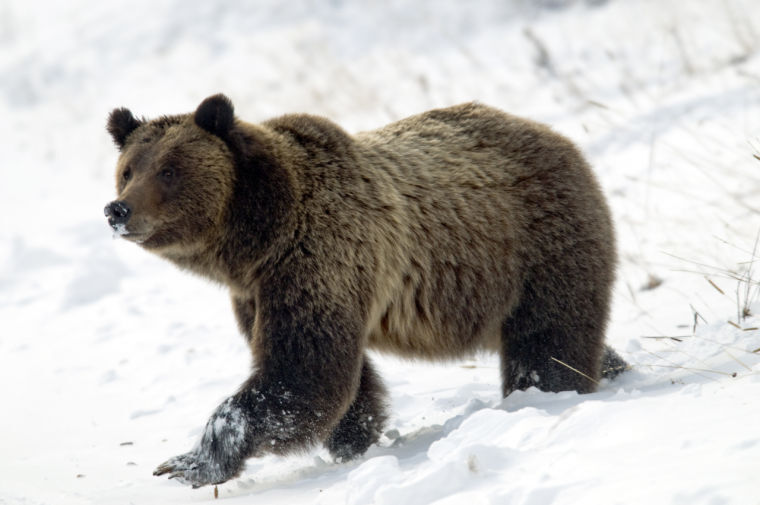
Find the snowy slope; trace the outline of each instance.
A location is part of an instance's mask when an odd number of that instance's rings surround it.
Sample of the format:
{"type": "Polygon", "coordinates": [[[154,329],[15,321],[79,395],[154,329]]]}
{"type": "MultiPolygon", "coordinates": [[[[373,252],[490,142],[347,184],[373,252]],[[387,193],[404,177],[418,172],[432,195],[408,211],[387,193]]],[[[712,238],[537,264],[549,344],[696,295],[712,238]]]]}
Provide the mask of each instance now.
{"type": "Polygon", "coordinates": [[[612,204],[619,237],[621,262],[609,340],[636,368],[593,394],[523,392],[500,399],[497,358],[486,355],[441,367],[377,357],[394,403],[388,435],[360,461],[335,465],[323,449],[295,457],[249,460],[244,476],[218,487],[225,503],[469,504],[760,504],[760,374],[760,311],[756,241],[760,227],[760,162],[752,157],[760,146],[760,25],[754,0],[528,0],[315,2],[212,2],[164,0],[37,2],[0,0],[0,406],[0,505],[213,503],[213,488],[194,490],[150,475],[156,464],[191,447],[210,413],[246,377],[251,361],[222,290],[178,271],[129,243],[112,239],[101,212],[113,195],[112,169],[117,155],[103,126],[109,110],[123,105],[144,116],[191,111],[207,95],[222,91],[231,96],[241,117],[254,121],[295,110],[325,115],[356,132],[430,108],[474,99],[545,122],[574,139],[588,155],[612,204]]]}

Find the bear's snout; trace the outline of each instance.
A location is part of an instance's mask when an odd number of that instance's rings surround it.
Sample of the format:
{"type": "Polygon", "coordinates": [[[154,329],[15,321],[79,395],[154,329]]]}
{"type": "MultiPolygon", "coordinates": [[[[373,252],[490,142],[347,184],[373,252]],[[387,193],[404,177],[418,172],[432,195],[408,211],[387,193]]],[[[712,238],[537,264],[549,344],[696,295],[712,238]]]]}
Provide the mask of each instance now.
{"type": "Polygon", "coordinates": [[[121,227],[127,223],[131,215],[131,209],[127,203],[123,201],[114,201],[105,206],[104,211],[105,215],[108,219],[108,223],[112,228],[117,229],[121,227]]]}

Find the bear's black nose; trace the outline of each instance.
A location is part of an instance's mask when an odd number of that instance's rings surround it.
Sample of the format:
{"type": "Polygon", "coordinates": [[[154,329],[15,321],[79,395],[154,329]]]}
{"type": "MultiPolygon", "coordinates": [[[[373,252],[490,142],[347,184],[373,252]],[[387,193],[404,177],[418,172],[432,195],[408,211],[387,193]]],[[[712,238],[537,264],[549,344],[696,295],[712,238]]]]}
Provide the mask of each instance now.
{"type": "Polygon", "coordinates": [[[113,227],[120,224],[126,224],[131,214],[131,210],[128,204],[122,201],[114,201],[105,206],[104,211],[105,215],[108,219],[109,224],[113,227]]]}

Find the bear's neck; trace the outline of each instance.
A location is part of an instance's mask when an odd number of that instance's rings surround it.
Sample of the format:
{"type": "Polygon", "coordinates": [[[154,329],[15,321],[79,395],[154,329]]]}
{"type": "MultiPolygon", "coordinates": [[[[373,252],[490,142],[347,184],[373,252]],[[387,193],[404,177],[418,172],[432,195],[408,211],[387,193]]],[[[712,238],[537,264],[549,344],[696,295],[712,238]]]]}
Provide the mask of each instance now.
{"type": "Polygon", "coordinates": [[[153,251],[163,258],[173,263],[181,269],[192,273],[223,285],[230,285],[229,277],[227,273],[227,269],[216,259],[218,256],[218,248],[200,243],[188,248],[187,244],[175,247],[169,246],[157,251],[153,251]]]}
{"type": "Polygon", "coordinates": [[[256,283],[264,266],[279,259],[291,246],[297,229],[299,190],[296,177],[291,168],[281,136],[267,128],[242,123],[240,127],[241,135],[236,149],[234,190],[228,205],[219,235],[211,246],[214,250],[215,265],[209,265],[210,270],[214,270],[227,279],[227,284],[234,288],[249,289],[256,283]]]}

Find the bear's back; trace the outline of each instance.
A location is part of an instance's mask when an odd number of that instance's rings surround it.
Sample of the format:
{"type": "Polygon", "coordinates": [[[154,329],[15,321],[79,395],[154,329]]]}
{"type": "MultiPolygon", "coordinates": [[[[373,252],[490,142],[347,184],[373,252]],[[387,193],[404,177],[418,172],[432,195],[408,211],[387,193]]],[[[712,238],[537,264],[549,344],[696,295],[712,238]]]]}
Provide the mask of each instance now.
{"type": "Polygon", "coordinates": [[[540,158],[544,168],[551,162],[547,157],[562,154],[581,158],[571,143],[545,126],[478,103],[468,103],[446,108],[433,110],[401,120],[376,130],[355,135],[361,146],[380,153],[397,168],[405,181],[411,182],[418,178],[435,178],[435,184],[471,187],[498,184],[509,184],[537,170],[536,158],[540,158]]]}

